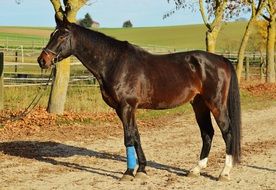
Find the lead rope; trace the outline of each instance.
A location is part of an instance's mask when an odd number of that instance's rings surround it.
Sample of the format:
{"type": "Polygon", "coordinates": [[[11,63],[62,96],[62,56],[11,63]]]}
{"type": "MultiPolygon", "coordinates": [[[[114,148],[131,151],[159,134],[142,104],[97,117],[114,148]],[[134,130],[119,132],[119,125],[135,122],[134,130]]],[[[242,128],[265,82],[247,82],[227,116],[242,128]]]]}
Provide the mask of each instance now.
{"type": "MultiPolygon", "coordinates": [[[[46,91],[48,86],[49,86],[51,79],[53,75],[53,69],[51,69],[51,72],[47,81],[43,89],[42,87],[43,85],[41,80],[41,84],[39,88],[40,92],[40,93],[37,94],[31,102],[24,110],[23,112],[17,115],[8,117],[3,119],[1,117],[0,122],[2,123],[9,120],[13,122],[21,119],[25,117],[36,107],[43,96],[43,95],[46,91]]],[[[41,76],[42,78],[42,73],[41,76]]]]}

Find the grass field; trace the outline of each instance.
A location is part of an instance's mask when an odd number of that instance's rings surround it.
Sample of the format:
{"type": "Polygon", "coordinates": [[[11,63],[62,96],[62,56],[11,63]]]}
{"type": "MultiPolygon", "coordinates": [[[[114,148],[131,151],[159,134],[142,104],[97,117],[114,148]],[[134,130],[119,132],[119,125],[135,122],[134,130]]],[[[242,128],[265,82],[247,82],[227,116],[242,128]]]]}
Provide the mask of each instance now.
{"type": "MultiPolygon", "coordinates": [[[[79,86],[77,87],[71,86],[68,88],[67,99],[65,106],[65,110],[71,112],[77,112],[84,113],[88,112],[95,113],[110,113],[110,112],[114,113],[114,110],[107,106],[103,99],[102,99],[99,87],[96,86],[92,87],[83,87],[79,86]]],[[[37,93],[43,92],[37,87],[12,87],[10,88],[5,88],[5,92],[4,96],[5,102],[5,107],[10,110],[21,110],[27,107],[30,103],[37,93]]],[[[251,94],[253,93],[243,88],[241,92],[242,111],[251,110],[255,110],[272,107],[276,105],[276,99],[269,96],[274,92],[270,92],[261,96],[251,94]]],[[[188,113],[192,113],[192,108],[189,104],[172,109],[164,110],[139,110],[138,114],[138,118],[143,119],[154,119],[160,117],[165,114],[173,116],[188,113]]],[[[50,87],[48,87],[39,103],[39,106],[46,108],[50,91],[50,87]]]]}
{"type": "MultiPolygon", "coordinates": [[[[154,46],[170,50],[177,50],[200,49],[205,49],[205,37],[206,27],[203,25],[184,25],[182,26],[156,27],[126,28],[128,29],[116,28],[102,28],[98,29],[99,31],[116,38],[120,40],[126,40],[132,43],[142,46],[154,46]]],[[[49,36],[53,29],[51,28],[44,28],[14,27],[0,27],[0,47],[5,45],[7,39],[13,41],[18,44],[8,44],[11,45],[20,45],[19,42],[22,41],[22,43],[30,42],[30,46],[34,42],[40,41],[38,43],[44,42],[46,43],[49,36]]],[[[233,50],[237,50],[238,46],[245,28],[246,24],[245,22],[237,22],[233,23],[227,23],[223,24],[222,30],[219,36],[217,48],[221,51],[229,49],[233,50]]]]}

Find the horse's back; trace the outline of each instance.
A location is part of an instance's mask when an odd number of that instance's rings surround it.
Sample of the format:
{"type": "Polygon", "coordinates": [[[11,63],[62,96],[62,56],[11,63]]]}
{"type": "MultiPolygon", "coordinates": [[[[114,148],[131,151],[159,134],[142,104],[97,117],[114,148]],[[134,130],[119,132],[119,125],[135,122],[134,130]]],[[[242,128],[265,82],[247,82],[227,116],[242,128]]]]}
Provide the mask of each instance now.
{"type": "Polygon", "coordinates": [[[151,96],[150,102],[152,103],[147,102],[143,105],[142,103],[140,107],[159,109],[164,109],[178,106],[192,100],[197,94],[205,95],[206,93],[210,93],[206,97],[208,98],[216,96],[218,86],[221,85],[225,88],[229,88],[226,79],[229,78],[229,65],[224,57],[214,54],[202,51],[191,51],[189,52],[184,52],[162,55],[153,55],[148,57],[142,67],[144,77],[147,80],[144,80],[145,84],[141,85],[148,88],[146,92],[148,92],[147,97],[151,96]]]}

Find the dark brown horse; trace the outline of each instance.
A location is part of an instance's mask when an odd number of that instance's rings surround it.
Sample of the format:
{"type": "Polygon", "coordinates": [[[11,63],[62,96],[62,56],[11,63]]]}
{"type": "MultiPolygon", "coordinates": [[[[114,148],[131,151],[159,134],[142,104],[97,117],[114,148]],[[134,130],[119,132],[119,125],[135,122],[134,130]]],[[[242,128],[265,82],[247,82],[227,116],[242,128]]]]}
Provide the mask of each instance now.
{"type": "Polygon", "coordinates": [[[241,122],[240,113],[240,99],[237,78],[233,67],[230,61],[221,56],[202,51],[196,51],[184,52],[162,55],[154,55],[144,50],[125,41],[120,41],[95,31],[87,29],[69,22],[65,18],[63,21],[56,19],[57,26],[55,30],[51,35],[49,42],[38,58],[39,65],[43,68],[47,68],[56,62],[73,55],[77,57],[83,64],[97,79],[99,83],[103,99],[110,107],[114,108],[122,122],[124,129],[124,142],[126,147],[127,157],[127,169],[122,179],[134,178],[134,171],[136,167],[136,155],[138,160],[138,168],[135,177],[146,177],[146,159],[140,141],[140,136],[138,131],[135,116],[136,109],[167,109],[176,107],[188,102],[192,105],[201,133],[203,144],[198,164],[190,170],[189,176],[199,176],[201,169],[207,166],[208,155],[210,150],[214,131],[211,121],[210,113],[212,113],[220,129],[226,145],[226,156],[224,169],[222,171],[219,179],[229,179],[229,173],[234,163],[240,161],[240,126],[241,122]]]}

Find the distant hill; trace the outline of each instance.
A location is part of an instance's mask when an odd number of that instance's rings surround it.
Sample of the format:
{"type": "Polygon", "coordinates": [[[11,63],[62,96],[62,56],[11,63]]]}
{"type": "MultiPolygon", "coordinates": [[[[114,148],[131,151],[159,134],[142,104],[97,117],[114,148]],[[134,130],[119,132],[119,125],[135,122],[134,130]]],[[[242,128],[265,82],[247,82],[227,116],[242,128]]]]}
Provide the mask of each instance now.
{"type": "MultiPolygon", "coordinates": [[[[170,49],[184,50],[191,49],[200,49],[205,50],[205,35],[206,29],[205,25],[199,24],[197,25],[169,26],[170,27],[147,27],[143,28],[117,29],[100,29],[100,31],[106,34],[114,37],[121,40],[127,40],[135,44],[142,45],[153,45],[157,46],[166,47],[170,49]]],[[[220,50],[225,50],[228,48],[237,49],[241,40],[246,26],[246,22],[233,22],[229,23],[224,23],[220,34],[219,35],[217,48],[220,50]]]]}

